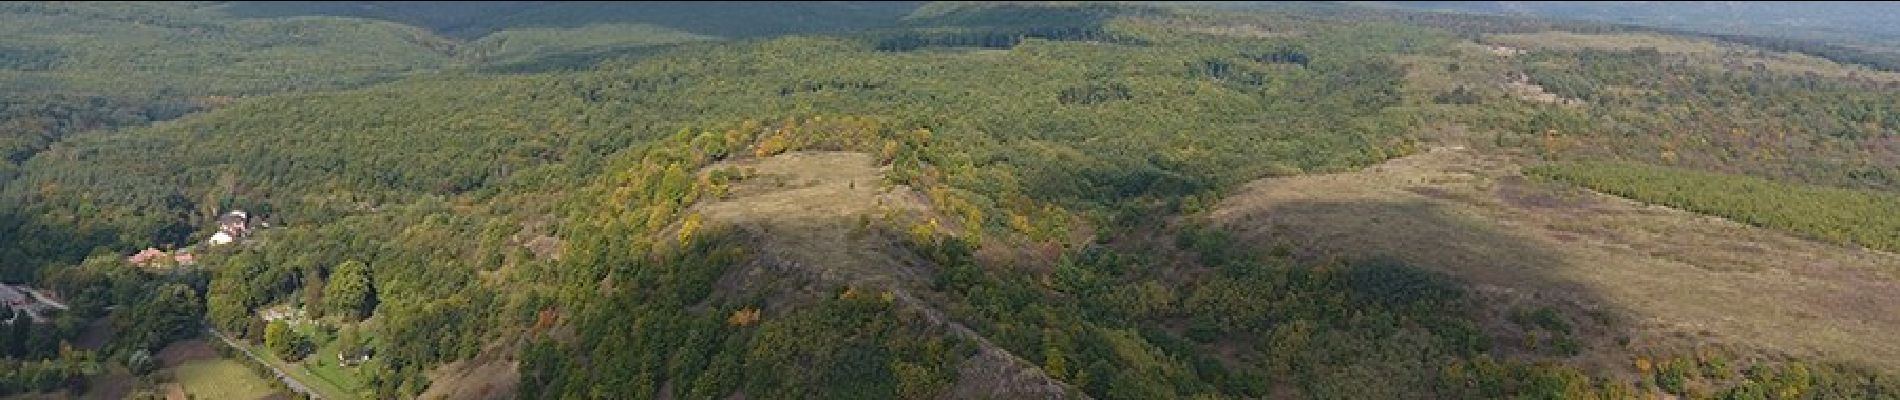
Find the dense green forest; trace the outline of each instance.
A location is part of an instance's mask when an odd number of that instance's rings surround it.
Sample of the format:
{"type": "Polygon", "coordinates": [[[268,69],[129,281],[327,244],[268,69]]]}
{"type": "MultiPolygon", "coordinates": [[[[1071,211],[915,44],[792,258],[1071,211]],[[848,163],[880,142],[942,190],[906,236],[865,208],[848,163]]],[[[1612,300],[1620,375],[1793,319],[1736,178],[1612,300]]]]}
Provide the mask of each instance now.
{"type": "Polygon", "coordinates": [[[1528,172],[1615,194],[1833,240],[1893,251],[1896,135],[1897,101],[1882,82],[1700,63],[1653,49],[1541,51],[1509,59],[1470,52],[1485,35],[1544,31],[1625,32],[1632,27],[1323,5],[1202,9],[1113,3],[489,4],[235,2],[162,4],[9,3],[0,10],[0,83],[34,90],[0,93],[0,279],[56,290],[73,306],[46,325],[13,324],[0,338],[0,393],[77,390],[108,367],[145,365],[164,344],[199,336],[202,323],[309,366],[369,348],[374,360],[345,370],[364,396],[407,399],[454,381],[443,364],[517,361],[515,395],[524,398],[910,398],[972,395],[984,366],[1026,367],[1058,390],[1102,398],[1623,398],[1662,393],[1702,398],[1900,397],[1894,373],[1831,361],[1774,359],[1733,352],[1623,346],[1594,335],[1617,322],[1557,307],[1496,311],[1456,278],[1389,259],[1316,259],[1235,238],[1200,219],[1213,203],[1256,178],[1349,171],[1422,151],[1446,123],[1480,132],[1458,138],[1557,164],[1528,172]],[[838,222],[921,278],[869,286],[809,272],[756,231],[704,219],[701,206],[726,199],[757,172],[723,166],[804,151],[851,151],[875,157],[883,181],[851,184],[912,190],[924,210],[838,222]],[[271,223],[240,245],[203,246],[218,215],[242,208],[271,223]],[[1510,70],[1581,107],[1518,100],[1489,82],[1510,70]],[[128,267],[124,257],[145,248],[191,249],[197,265],[158,269],[128,267]],[[303,326],[258,318],[258,311],[283,305],[309,314],[303,326]],[[98,327],[102,320],[118,335],[80,351],[59,350],[98,327]],[[1588,354],[1637,355],[1633,364],[1600,370],[1578,361],[1588,354]]]}
{"type": "Polygon", "coordinates": [[[1886,251],[1900,251],[1900,219],[1892,214],[1900,210],[1900,197],[1891,192],[1846,189],[1795,184],[1748,176],[1723,174],[1626,163],[1574,163],[1544,166],[1530,170],[1532,174],[1575,183],[1601,192],[1718,216],[1753,225],[1790,230],[1834,242],[1849,243],[1886,251]]]}
{"type": "Polygon", "coordinates": [[[1670,3],[1629,3],[1558,1],[1534,3],[1520,3],[1485,1],[1427,1],[1423,2],[1389,2],[1388,6],[1421,9],[1468,11],[1501,15],[1531,15],[1555,18],[1641,25],[1685,36],[1703,36],[1753,45],[1772,50],[1807,53],[1847,64],[1859,64],[1882,70],[1893,71],[1900,67],[1900,51],[1884,43],[1900,34],[1884,16],[1894,11],[1893,5],[1884,3],[1820,2],[1791,7],[1789,3],[1767,2],[1737,3],[1676,2],[1670,3]]]}
{"type": "Polygon", "coordinates": [[[1527,60],[1529,77],[1560,96],[1579,98],[1598,106],[1588,110],[1560,109],[1538,113],[1514,135],[1499,136],[1498,141],[1548,142],[1554,152],[1602,157],[1611,152],[1617,158],[1743,173],[1825,185],[1900,190],[1900,170],[1892,138],[1900,137],[1900,102],[1887,83],[1771,73],[1756,65],[1718,71],[1674,55],[1642,48],[1624,52],[1593,50],[1542,53],[1527,60]]]}
{"type": "Polygon", "coordinates": [[[346,16],[393,21],[429,29],[451,37],[474,39],[505,31],[526,28],[580,28],[598,24],[647,24],[702,35],[725,37],[754,37],[801,33],[838,33],[893,25],[924,3],[913,1],[868,2],[738,2],[720,1],[698,2],[472,1],[444,2],[302,1],[285,2],[263,1],[235,1],[221,6],[218,11],[243,17],[346,16]]]}

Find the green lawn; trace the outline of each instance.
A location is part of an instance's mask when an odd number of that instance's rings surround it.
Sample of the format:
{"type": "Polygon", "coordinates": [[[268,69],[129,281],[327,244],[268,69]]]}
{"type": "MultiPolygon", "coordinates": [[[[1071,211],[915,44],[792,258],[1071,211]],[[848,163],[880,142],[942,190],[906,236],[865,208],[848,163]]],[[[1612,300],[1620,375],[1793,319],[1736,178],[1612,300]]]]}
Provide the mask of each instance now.
{"type": "MultiPolygon", "coordinates": [[[[351,375],[353,371],[347,372],[336,371],[334,366],[317,368],[322,374],[305,367],[305,363],[289,363],[277,357],[261,345],[251,345],[250,349],[268,362],[284,371],[313,390],[325,399],[353,399],[369,397],[367,388],[351,375]]],[[[307,357],[305,361],[315,364],[316,357],[330,357],[330,364],[334,364],[334,349],[330,349],[331,353],[316,352],[307,357]]]]}
{"type": "MultiPolygon", "coordinates": [[[[316,350],[299,365],[305,369],[311,374],[324,381],[340,388],[351,388],[358,392],[369,392],[369,387],[358,373],[366,366],[348,367],[339,365],[336,356],[340,348],[334,340],[316,350]]],[[[378,362],[373,360],[368,363],[378,362]]]]}
{"type": "Polygon", "coordinates": [[[212,399],[256,399],[269,396],[277,392],[266,379],[271,378],[260,376],[240,361],[226,358],[198,360],[185,363],[176,367],[174,373],[177,381],[186,392],[197,398],[212,399]]]}

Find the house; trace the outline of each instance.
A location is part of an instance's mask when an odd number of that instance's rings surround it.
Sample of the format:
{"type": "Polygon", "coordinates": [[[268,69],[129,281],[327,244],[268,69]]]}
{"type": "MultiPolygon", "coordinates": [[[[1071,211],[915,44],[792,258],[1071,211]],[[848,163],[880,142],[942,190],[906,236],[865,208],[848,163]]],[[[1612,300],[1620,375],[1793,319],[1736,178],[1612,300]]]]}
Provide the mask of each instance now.
{"type": "Polygon", "coordinates": [[[208,240],[209,243],[213,245],[221,245],[233,242],[236,238],[225,232],[221,231],[212,235],[208,240]]]}
{"type": "Polygon", "coordinates": [[[248,233],[249,216],[247,212],[240,210],[233,210],[219,217],[217,220],[221,232],[231,233],[234,236],[241,236],[248,233]]]}
{"type": "Polygon", "coordinates": [[[155,248],[148,248],[127,258],[128,262],[136,266],[143,267],[152,267],[168,265],[192,265],[196,263],[195,255],[182,251],[171,253],[155,248]]]}
{"type": "Polygon", "coordinates": [[[128,257],[128,261],[134,265],[143,266],[148,266],[155,261],[167,258],[166,252],[155,248],[149,247],[138,253],[128,257]]]}
{"type": "Polygon", "coordinates": [[[357,366],[371,359],[373,351],[369,348],[365,346],[356,346],[355,348],[339,350],[337,357],[339,364],[343,366],[357,366]]]}
{"type": "Polygon", "coordinates": [[[221,245],[231,243],[246,236],[250,233],[250,217],[247,212],[240,210],[233,210],[221,216],[217,219],[219,231],[207,240],[213,245],[221,245]]]}

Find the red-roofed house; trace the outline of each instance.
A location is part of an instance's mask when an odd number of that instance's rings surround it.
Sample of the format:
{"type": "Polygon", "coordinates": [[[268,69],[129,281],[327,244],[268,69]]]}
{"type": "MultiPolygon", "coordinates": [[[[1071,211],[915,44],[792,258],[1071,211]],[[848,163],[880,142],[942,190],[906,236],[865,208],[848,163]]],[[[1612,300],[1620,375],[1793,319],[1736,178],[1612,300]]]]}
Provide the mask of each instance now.
{"type": "Polygon", "coordinates": [[[134,255],[128,257],[128,261],[133,264],[141,266],[146,266],[155,261],[167,258],[166,252],[155,248],[148,248],[134,255]]]}

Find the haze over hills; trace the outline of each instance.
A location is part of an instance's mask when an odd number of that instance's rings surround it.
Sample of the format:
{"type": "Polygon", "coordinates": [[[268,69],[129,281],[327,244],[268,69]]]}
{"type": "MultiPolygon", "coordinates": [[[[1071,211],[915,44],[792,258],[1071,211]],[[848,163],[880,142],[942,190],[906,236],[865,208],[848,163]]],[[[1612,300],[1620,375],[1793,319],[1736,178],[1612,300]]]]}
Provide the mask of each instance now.
{"type": "MultiPolygon", "coordinates": [[[[0,323],[0,396],[254,398],[295,392],[337,398],[1900,398],[1900,93],[1900,76],[1863,45],[1811,35],[1787,40],[1763,21],[1740,37],[1541,17],[1544,13],[1659,13],[1697,5],[1536,5],[1511,17],[1341,4],[1006,2],[967,3],[199,2],[195,3],[0,3],[0,121],[0,277],[10,301],[48,314],[0,323]],[[16,284],[61,303],[11,295],[16,284]]],[[[1834,26],[1882,21],[1863,12],[1834,26]]],[[[1421,5],[1487,11],[1495,4],[1421,5]]]]}
{"type": "Polygon", "coordinates": [[[1590,2],[1564,1],[1540,2],[1485,1],[1429,1],[1425,2],[1364,2],[1380,6],[1504,15],[1542,17],[1636,25],[1716,35],[1783,51],[1803,51],[1849,63],[1867,63],[1891,70],[1900,65],[1900,48],[1892,44],[1900,35],[1900,28],[1891,22],[1900,15],[1900,2],[1846,2],[1828,1],[1806,2],[1767,1],[1754,2],[1622,1],[1590,2]]]}
{"type": "Polygon", "coordinates": [[[386,20],[426,28],[451,37],[474,39],[502,30],[528,28],[571,28],[604,23],[634,23],[656,25],[701,35],[728,37],[747,37],[802,33],[838,33],[892,25],[923,3],[914,1],[870,2],[592,2],[580,1],[528,2],[524,1],[424,2],[348,1],[340,2],[239,2],[225,4],[221,11],[241,17],[284,17],[314,15],[345,16],[386,20]]]}
{"type": "Polygon", "coordinates": [[[1389,5],[1411,8],[1580,19],[1686,29],[1719,33],[1790,35],[1812,38],[1848,38],[1889,39],[1900,37],[1900,29],[1890,22],[1900,14],[1900,2],[1798,2],[1776,1],[1747,2],[1627,1],[1588,2],[1568,1],[1540,2],[1496,1],[1428,1],[1424,2],[1394,2],[1389,5]]]}

